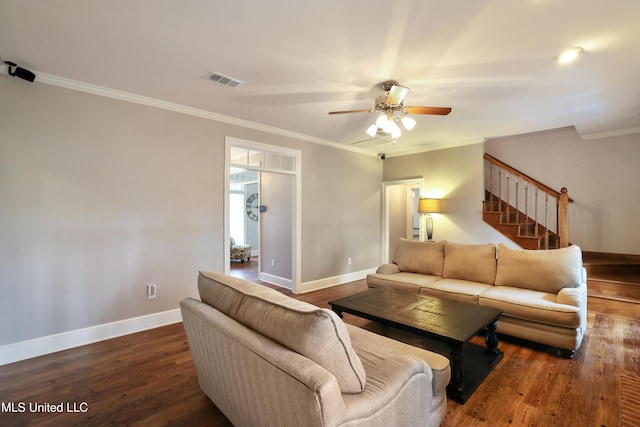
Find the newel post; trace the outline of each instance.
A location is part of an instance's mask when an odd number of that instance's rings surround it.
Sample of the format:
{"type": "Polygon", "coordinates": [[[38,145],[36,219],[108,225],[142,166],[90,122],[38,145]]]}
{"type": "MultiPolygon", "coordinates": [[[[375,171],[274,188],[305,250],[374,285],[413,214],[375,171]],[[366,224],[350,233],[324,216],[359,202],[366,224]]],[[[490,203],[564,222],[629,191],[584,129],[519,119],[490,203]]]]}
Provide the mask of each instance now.
{"type": "Polygon", "coordinates": [[[559,196],[558,203],[558,234],[561,248],[569,246],[568,227],[568,209],[569,199],[567,187],[563,187],[559,196]]]}

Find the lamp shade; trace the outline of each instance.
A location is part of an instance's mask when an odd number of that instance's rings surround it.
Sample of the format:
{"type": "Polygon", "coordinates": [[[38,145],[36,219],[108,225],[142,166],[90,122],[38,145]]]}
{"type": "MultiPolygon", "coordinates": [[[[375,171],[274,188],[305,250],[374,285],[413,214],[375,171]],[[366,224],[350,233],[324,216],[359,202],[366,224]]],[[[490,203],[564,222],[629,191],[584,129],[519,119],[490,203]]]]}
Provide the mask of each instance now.
{"type": "Polygon", "coordinates": [[[418,213],[437,213],[441,212],[440,199],[426,198],[420,198],[418,206],[418,213]]]}

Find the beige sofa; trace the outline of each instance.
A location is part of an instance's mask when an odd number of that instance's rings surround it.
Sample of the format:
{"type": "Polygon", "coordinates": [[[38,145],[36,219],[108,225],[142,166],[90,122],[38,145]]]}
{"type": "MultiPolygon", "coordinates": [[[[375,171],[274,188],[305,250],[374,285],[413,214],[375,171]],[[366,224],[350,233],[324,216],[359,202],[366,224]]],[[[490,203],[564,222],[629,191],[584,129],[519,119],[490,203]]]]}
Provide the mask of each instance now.
{"type": "Polygon", "coordinates": [[[367,276],[368,284],[372,286],[387,286],[439,297],[464,301],[502,309],[504,313],[498,322],[498,332],[558,348],[564,357],[571,358],[580,346],[586,329],[587,305],[586,271],[583,267],[581,249],[575,245],[560,249],[536,251],[513,249],[501,244],[496,248],[495,244],[477,245],[446,242],[415,242],[401,239],[398,243],[391,263],[380,266],[375,273],[367,276]]]}
{"type": "Polygon", "coordinates": [[[197,281],[201,301],[189,297],[180,303],[183,320],[201,388],[233,424],[239,426],[439,426],[446,412],[446,387],[450,379],[449,359],[438,354],[404,344],[344,323],[333,311],[293,299],[265,286],[217,273],[201,272],[197,281]]]}

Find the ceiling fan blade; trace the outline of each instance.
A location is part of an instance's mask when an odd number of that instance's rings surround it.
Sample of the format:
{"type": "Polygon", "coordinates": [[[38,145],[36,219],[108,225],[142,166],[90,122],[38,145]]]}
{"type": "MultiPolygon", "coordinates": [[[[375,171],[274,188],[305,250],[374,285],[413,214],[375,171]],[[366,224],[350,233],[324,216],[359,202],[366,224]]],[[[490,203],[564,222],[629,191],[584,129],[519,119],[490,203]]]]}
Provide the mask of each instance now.
{"type": "Polygon", "coordinates": [[[447,115],[453,110],[449,107],[435,107],[415,106],[405,107],[404,111],[408,114],[420,114],[441,115],[447,115]]]}
{"type": "Polygon", "coordinates": [[[398,85],[393,85],[390,89],[387,99],[387,103],[393,105],[397,105],[402,103],[410,88],[398,85]]]}
{"type": "Polygon", "coordinates": [[[345,114],[352,113],[369,112],[372,110],[370,109],[363,109],[361,110],[353,110],[341,111],[337,111],[329,112],[328,114],[332,115],[335,114],[345,114]]]}

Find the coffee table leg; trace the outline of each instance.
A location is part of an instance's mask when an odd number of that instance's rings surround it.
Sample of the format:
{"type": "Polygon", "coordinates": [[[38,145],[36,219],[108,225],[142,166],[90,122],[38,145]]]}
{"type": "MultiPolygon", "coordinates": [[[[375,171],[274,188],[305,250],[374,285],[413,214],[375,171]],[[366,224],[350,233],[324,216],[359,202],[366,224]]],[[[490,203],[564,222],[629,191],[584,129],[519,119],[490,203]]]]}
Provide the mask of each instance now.
{"type": "Polygon", "coordinates": [[[337,309],[333,307],[332,306],[332,311],[333,311],[342,319],[343,317],[342,310],[337,309]]]}
{"type": "Polygon", "coordinates": [[[462,351],[462,345],[454,346],[450,352],[451,364],[451,385],[453,385],[458,392],[461,392],[465,387],[462,365],[463,354],[462,351]]]}
{"type": "Polygon", "coordinates": [[[487,327],[487,333],[485,337],[485,342],[487,347],[484,353],[491,354],[497,354],[501,351],[498,348],[498,342],[499,344],[498,338],[496,332],[497,326],[497,322],[491,322],[487,327]]]}

